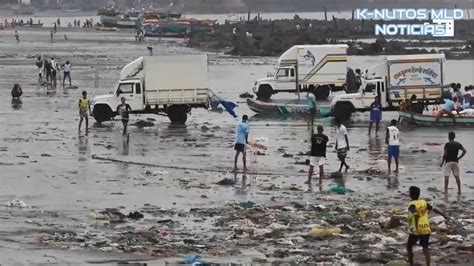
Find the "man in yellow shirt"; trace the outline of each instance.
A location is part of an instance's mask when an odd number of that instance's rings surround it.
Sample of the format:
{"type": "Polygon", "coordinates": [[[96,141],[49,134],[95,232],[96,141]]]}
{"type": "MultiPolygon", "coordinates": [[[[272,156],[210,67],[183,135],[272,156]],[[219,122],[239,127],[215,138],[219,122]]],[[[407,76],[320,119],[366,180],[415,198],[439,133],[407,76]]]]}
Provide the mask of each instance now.
{"type": "Polygon", "coordinates": [[[410,265],[413,265],[413,246],[418,243],[423,247],[423,252],[425,256],[426,265],[430,265],[429,238],[431,233],[431,229],[429,223],[429,211],[432,211],[441,215],[447,220],[444,214],[443,214],[438,210],[434,208],[423,199],[419,199],[420,193],[420,188],[412,185],[409,189],[411,200],[409,204],[408,213],[408,219],[410,230],[407,246],[408,260],[410,265]]]}
{"type": "Polygon", "coordinates": [[[87,97],[87,93],[88,92],[84,91],[82,93],[82,98],[79,99],[79,105],[78,103],[79,109],[79,111],[80,119],[78,131],[80,132],[81,130],[81,126],[84,119],[85,119],[86,123],[86,135],[88,132],[88,114],[92,113],[91,112],[90,107],[90,102],[88,98],[87,97]]]}

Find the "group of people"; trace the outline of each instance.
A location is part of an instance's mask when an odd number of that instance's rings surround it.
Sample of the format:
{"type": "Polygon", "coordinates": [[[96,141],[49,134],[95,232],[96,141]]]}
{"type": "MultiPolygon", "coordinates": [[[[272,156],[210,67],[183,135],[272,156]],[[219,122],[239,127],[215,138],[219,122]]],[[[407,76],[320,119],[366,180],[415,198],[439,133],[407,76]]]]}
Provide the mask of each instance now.
{"type": "Polygon", "coordinates": [[[67,78],[69,82],[69,86],[72,86],[71,75],[71,68],[72,68],[71,64],[68,60],[60,67],[55,59],[51,57],[51,60],[46,59],[42,59],[41,56],[38,56],[36,63],[35,62],[38,72],[38,82],[41,84],[45,83],[54,87],[56,87],[57,83],[58,74],[61,69],[63,73],[62,81],[63,87],[67,78]]]}
{"type": "MultiPolygon", "coordinates": [[[[79,100],[78,104],[80,120],[79,122],[78,131],[80,134],[82,124],[85,119],[85,131],[88,135],[89,122],[88,124],[88,115],[92,115],[91,108],[91,102],[87,96],[87,91],[83,91],[82,96],[79,100]]],[[[123,136],[127,136],[127,142],[128,140],[128,135],[127,130],[129,119],[129,115],[132,110],[129,104],[126,103],[126,98],[121,96],[121,104],[118,105],[116,109],[116,114],[120,115],[123,126],[123,136]]]]}
{"type": "Polygon", "coordinates": [[[460,90],[462,85],[458,83],[456,84],[452,83],[451,86],[453,91],[449,97],[445,97],[444,104],[441,109],[438,113],[436,120],[437,121],[445,115],[453,119],[454,123],[456,122],[454,111],[458,116],[461,116],[470,109],[474,109],[474,86],[470,85],[464,87],[464,95],[460,90]]]}
{"type": "MultiPolygon", "coordinates": [[[[419,243],[422,246],[427,266],[430,265],[429,239],[431,232],[429,221],[429,212],[433,211],[448,219],[443,213],[433,207],[424,200],[420,198],[420,188],[412,185],[409,189],[409,193],[411,200],[408,205],[408,219],[410,227],[409,234],[406,246],[409,265],[413,265],[414,256],[413,253],[413,246],[419,243]]],[[[441,165],[444,169],[444,192],[448,194],[448,188],[450,175],[453,174],[457,184],[458,194],[461,194],[460,172],[458,164],[459,160],[465,156],[466,150],[463,145],[455,140],[455,132],[449,132],[448,137],[449,141],[445,145],[441,165]]],[[[326,156],[327,144],[329,140],[328,136],[324,134],[324,127],[318,124],[317,129],[317,133],[311,136],[311,146],[308,179],[305,183],[311,185],[315,165],[319,167],[319,186],[321,187],[324,174],[324,165],[326,162],[326,156]]],[[[244,115],[236,128],[235,143],[234,172],[238,171],[237,165],[240,154],[242,154],[243,169],[244,175],[247,171],[246,162],[246,145],[250,143],[248,141],[250,129],[247,115],[244,115]]],[[[388,159],[388,172],[390,175],[391,169],[391,159],[394,158],[396,167],[394,173],[398,172],[399,168],[399,164],[398,160],[400,152],[399,148],[400,144],[399,137],[400,132],[397,127],[397,120],[392,120],[386,130],[385,141],[387,145],[388,159]]],[[[341,162],[339,169],[339,173],[345,165],[346,172],[350,167],[346,162],[347,153],[350,149],[348,134],[346,127],[342,124],[340,120],[336,119],[336,141],[335,148],[337,152],[337,156],[341,162]]],[[[369,126],[369,136],[372,123],[376,123],[376,132],[378,132],[379,124],[382,113],[379,99],[377,98],[371,106],[371,122],[369,126]]]]}

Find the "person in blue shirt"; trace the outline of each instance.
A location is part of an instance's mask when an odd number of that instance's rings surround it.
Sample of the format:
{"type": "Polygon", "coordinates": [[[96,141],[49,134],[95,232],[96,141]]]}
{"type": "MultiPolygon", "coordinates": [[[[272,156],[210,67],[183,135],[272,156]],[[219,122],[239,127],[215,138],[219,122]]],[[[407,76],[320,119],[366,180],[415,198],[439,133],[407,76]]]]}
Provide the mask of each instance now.
{"type": "Polygon", "coordinates": [[[310,117],[309,116],[308,126],[311,130],[311,135],[313,135],[314,120],[316,113],[316,101],[315,96],[311,91],[307,96],[307,103],[309,111],[310,117]]]}
{"type": "Polygon", "coordinates": [[[379,96],[376,96],[374,101],[370,106],[370,121],[368,131],[369,131],[368,134],[370,136],[373,123],[377,124],[376,125],[376,135],[378,134],[379,128],[379,124],[381,120],[382,116],[382,107],[379,96]]]}
{"type": "Polygon", "coordinates": [[[236,128],[235,142],[234,149],[236,151],[234,161],[234,172],[238,172],[237,163],[240,153],[242,153],[243,168],[243,172],[246,173],[247,169],[246,164],[246,144],[248,144],[248,137],[250,129],[250,128],[247,122],[248,121],[248,117],[247,115],[243,115],[242,120],[243,121],[239,122],[236,128]]]}
{"type": "Polygon", "coordinates": [[[445,99],[444,100],[445,103],[442,108],[439,112],[436,118],[436,122],[438,122],[440,118],[444,116],[444,114],[453,119],[453,122],[456,123],[455,117],[452,112],[454,111],[458,112],[457,113],[460,117],[463,116],[459,113],[458,102],[457,104],[458,98],[454,96],[453,100],[445,99]]]}

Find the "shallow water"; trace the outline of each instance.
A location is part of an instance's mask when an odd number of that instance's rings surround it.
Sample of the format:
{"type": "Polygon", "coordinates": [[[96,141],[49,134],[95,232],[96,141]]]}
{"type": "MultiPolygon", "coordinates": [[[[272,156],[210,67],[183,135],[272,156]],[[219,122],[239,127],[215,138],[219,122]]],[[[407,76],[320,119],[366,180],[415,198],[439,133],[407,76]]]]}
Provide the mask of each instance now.
{"type": "MultiPolygon", "coordinates": [[[[13,236],[14,232],[52,228],[69,228],[77,222],[89,224],[86,217],[89,212],[106,208],[122,206],[128,211],[150,203],[159,206],[186,209],[197,206],[215,206],[222,202],[235,200],[268,202],[273,195],[259,193],[258,185],[247,189],[214,187],[210,190],[197,188],[183,191],[177,178],[192,179],[198,183],[211,184],[225,177],[233,177],[227,171],[232,168],[233,153],[232,146],[235,121],[230,115],[209,112],[201,109],[193,110],[186,127],[171,127],[167,118],[148,115],[132,116],[131,125],[140,119],[155,118],[154,127],[141,129],[130,126],[130,145],[123,142],[120,123],[108,122],[100,126],[90,120],[91,130],[88,137],[77,134],[78,114],[76,106],[82,90],[87,90],[91,97],[106,93],[112,89],[117,80],[120,68],[133,58],[148,54],[146,46],[153,46],[156,54],[183,54],[200,52],[185,47],[178,41],[163,39],[137,44],[130,33],[68,32],[69,41],[59,38],[51,44],[48,31],[21,31],[21,42],[17,45],[11,31],[2,31],[0,35],[0,98],[4,100],[0,108],[0,164],[2,180],[0,188],[0,203],[17,198],[34,207],[23,211],[0,207],[7,215],[3,217],[0,233],[7,236],[0,244],[1,262],[10,263],[17,261],[25,262],[21,249],[35,248],[31,234],[20,238],[13,236]],[[35,57],[39,54],[71,62],[73,83],[80,89],[74,90],[61,89],[51,90],[36,85],[35,57]],[[16,82],[20,83],[24,92],[21,109],[14,109],[10,104],[10,87],[16,82]],[[98,160],[94,156],[138,163],[156,164],[162,167],[154,167],[98,160]],[[60,212],[59,219],[32,214],[39,210],[60,212]],[[28,221],[50,222],[55,225],[38,227],[28,221]],[[145,176],[144,170],[168,172],[155,176],[145,176]],[[181,166],[198,170],[171,169],[166,166],[181,166]],[[203,125],[209,127],[208,132],[201,129],[203,125]],[[220,173],[206,171],[222,169],[220,173]]],[[[306,190],[305,184],[307,167],[295,162],[304,162],[306,157],[298,154],[309,150],[307,125],[304,120],[292,118],[268,118],[255,116],[237,95],[250,90],[255,78],[263,77],[271,70],[276,58],[239,58],[210,53],[209,76],[212,90],[221,97],[238,102],[237,114],[250,114],[251,138],[266,137],[269,149],[266,156],[258,156],[249,164],[252,172],[273,174],[258,177],[255,182],[261,185],[277,184],[283,186],[293,185],[306,190]],[[279,149],[294,156],[287,159],[279,149]]],[[[346,187],[354,190],[356,195],[398,196],[412,185],[421,186],[423,195],[442,201],[440,193],[428,191],[428,187],[442,189],[442,173],[439,164],[442,146],[426,146],[426,142],[444,143],[451,128],[401,128],[401,173],[391,178],[367,178],[367,174],[356,172],[374,166],[386,167],[384,162],[386,151],[382,134],[391,118],[397,118],[397,113],[383,114],[383,125],[378,137],[367,137],[368,114],[357,114],[348,125],[351,148],[348,161],[352,169],[342,182],[346,187]]],[[[457,139],[468,149],[468,153],[461,163],[464,200],[474,200],[474,173],[474,161],[472,128],[456,128],[457,139]]],[[[474,60],[446,61],[447,82],[455,81],[463,84],[474,84],[474,60]]],[[[328,148],[327,172],[336,171],[339,163],[333,150],[328,148]]],[[[332,144],[335,136],[331,118],[315,121],[324,126],[332,144]]],[[[362,68],[375,62],[375,58],[351,57],[349,62],[362,68]]],[[[43,254],[54,254],[59,258],[66,253],[45,250],[32,257],[34,262],[44,262],[43,254]]],[[[311,201],[312,195],[296,193],[287,197],[311,201]]],[[[335,183],[326,179],[322,190],[326,190],[335,183]]],[[[88,254],[74,254],[79,262],[88,254]]],[[[99,254],[99,258],[115,255],[99,254]]],[[[456,198],[452,189],[450,199],[456,198]]],[[[454,179],[449,186],[454,188],[454,179]]]]}

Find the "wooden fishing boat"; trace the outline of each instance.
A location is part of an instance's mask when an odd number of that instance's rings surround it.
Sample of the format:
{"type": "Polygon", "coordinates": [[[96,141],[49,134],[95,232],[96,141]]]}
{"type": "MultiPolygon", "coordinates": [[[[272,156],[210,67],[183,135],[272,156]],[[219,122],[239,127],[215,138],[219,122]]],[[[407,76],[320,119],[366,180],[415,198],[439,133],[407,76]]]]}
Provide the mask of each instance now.
{"type": "MultiPolygon", "coordinates": [[[[251,99],[247,99],[247,104],[251,110],[257,113],[261,114],[280,115],[284,116],[297,115],[309,115],[310,111],[305,100],[285,102],[275,101],[269,102],[265,102],[257,100],[251,99]]],[[[317,110],[316,117],[329,117],[331,114],[331,110],[330,106],[321,105],[317,105],[317,110]]]]}
{"type": "Polygon", "coordinates": [[[422,114],[404,111],[399,111],[400,118],[406,121],[410,124],[421,126],[427,126],[431,127],[440,126],[465,126],[474,127],[474,115],[470,114],[463,114],[461,117],[457,115],[455,117],[455,124],[452,118],[445,116],[441,117],[437,122],[436,119],[437,112],[425,112],[422,114]]]}
{"type": "Polygon", "coordinates": [[[119,28],[117,27],[111,27],[99,26],[95,26],[95,29],[101,31],[119,31],[119,28]]]}

